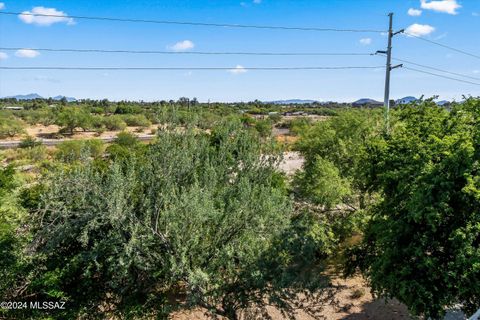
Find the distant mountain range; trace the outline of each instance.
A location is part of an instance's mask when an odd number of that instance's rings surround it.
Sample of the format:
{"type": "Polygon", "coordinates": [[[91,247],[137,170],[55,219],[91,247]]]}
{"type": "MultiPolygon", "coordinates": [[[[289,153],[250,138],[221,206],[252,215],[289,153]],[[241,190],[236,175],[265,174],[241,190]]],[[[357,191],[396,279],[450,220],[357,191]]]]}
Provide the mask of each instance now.
{"type": "MultiPolygon", "coordinates": [[[[326,102],[321,102],[316,100],[298,99],[291,99],[287,100],[280,100],[265,102],[268,103],[280,105],[309,104],[318,103],[323,104],[336,103],[332,101],[326,102]]],[[[373,99],[367,98],[362,98],[352,103],[352,105],[357,106],[369,105],[372,106],[380,106],[384,103],[373,99]]],[[[43,99],[45,98],[36,93],[30,93],[32,94],[9,96],[4,98],[14,98],[18,100],[26,100],[43,99]]],[[[408,104],[419,100],[411,95],[406,97],[402,98],[395,101],[395,105],[408,104]]],[[[65,97],[68,102],[73,102],[78,100],[73,97],[69,97],[58,95],[59,96],[52,97],[52,99],[58,101],[65,97]]],[[[447,105],[451,102],[444,100],[436,102],[439,106],[447,105]]]]}
{"type": "Polygon", "coordinates": [[[409,96],[405,97],[401,99],[396,100],[396,102],[394,102],[398,105],[405,104],[407,104],[418,101],[418,99],[412,96],[409,96]]]}
{"type": "Polygon", "coordinates": [[[281,100],[266,102],[268,103],[284,105],[297,104],[311,104],[319,101],[314,100],[309,100],[295,99],[292,99],[288,100],[281,100]]]}
{"type": "Polygon", "coordinates": [[[383,105],[383,102],[381,102],[368,98],[362,98],[352,103],[352,105],[383,105]]]}
{"type": "MultiPolygon", "coordinates": [[[[40,99],[44,99],[43,97],[35,93],[31,93],[33,94],[22,95],[18,95],[5,97],[6,98],[14,98],[18,100],[29,100],[40,99]]],[[[71,97],[67,97],[59,95],[52,98],[53,100],[57,100],[58,101],[65,97],[68,102],[78,101],[76,100],[78,99],[71,97]]]]}

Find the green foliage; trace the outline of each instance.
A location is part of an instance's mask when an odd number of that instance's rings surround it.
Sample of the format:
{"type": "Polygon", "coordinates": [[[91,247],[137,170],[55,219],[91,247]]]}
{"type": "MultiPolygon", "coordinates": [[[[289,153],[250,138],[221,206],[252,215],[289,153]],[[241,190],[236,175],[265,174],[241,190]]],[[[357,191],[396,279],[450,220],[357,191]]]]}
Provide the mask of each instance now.
{"type": "Polygon", "coordinates": [[[128,126],[148,127],[152,124],[151,123],[145,116],[146,115],[127,115],[123,117],[123,119],[127,125],[128,126]]]}
{"type": "Polygon", "coordinates": [[[124,130],[127,126],[127,125],[123,119],[119,116],[108,116],[103,118],[103,123],[108,130],[113,131],[124,130]]]}
{"type": "Polygon", "coordinates": [[[98,158],[102,156],[105,150],[105,146],[101,140],[68,140],[70,141],[65,141],[58,145],[55,156],[57,159],[63,162],[70,163],[82,160],[84,158],[92,157],[93,158],[98,158]]]}
{"type": "Polygon", "coordinates": [[[373,289],[378,293],[397,298],[408,306],[413,313],[439,319],[446,308],[459,304],[468,314],[479,308],[480,294],[480,172],[480,100],[470,99],[463,104],[454,105],[451,112],[437,106],[430,101],[404,107],[395,114],[396,121],[391,133],[383,143],[379,143],[372,149],[370,161],[374,174],[371,184],[382,192],[383,198],[374,211],[374,215],[367,228],[363,244],[354,251],[357,263],[369,277],[373,289]]]}
{"type": "Polygon", "coordinates": [[[368,152],[370,145],[380,137],[381,127],[381,113],[374,111],[362,111],[348,110],[326,121],[322,121],[310,126],[299,120],[302,127],[300,131],[300,137],[295,147],[305,157],[304,172],[297,178],[297,187],[301,194],[315,200],[318,205],[321,198],[327,201],[323,205],[330,206],[342,203],[349,194],[353,196],[348,203],[363,210],[370,200],[370,177],[368,167],[368,152]]]}
{"type": "Polygon", "coordinates": [[[39,109],[28,109],[17,112],[16,115],[26,122],[31,125],[40,124],[48,126],[54,124],[56,119],[55,112],[55,108],[44,107],[39,109]]]}
{"type": "Polygon", "coordinates": [[[339,169],[330,161],[317,156],[313,162],[307,163],[303,171],[300,171],[295,178],[295,185],[298,186],[299,192],[301,197],[310,201],[315,204],[321,205],[327,208],[331,208],[336,205],[345,202],[347,196],[349,196],[351,191],[350,185],[348,179],[340,177],[339,169]]]}
{"type": "Polygon", "coordinates": [[[0,114],[0,139],[11,137],[13,137],[20,134],[24,132],[24,122],[12,115],[4,114],[0,114]]]}
{"type": "Polygon", "coordinates": [[[254,127],[261,137],[267,137],[271,136],[272,132],[272,124],[270,120],[266,119],[267,120],[257,120],[254,127]]]}
{"type": "Polygon", "coordinates": [[[134,105],[129,105],[122,104],[118,105],[115,111],[115,114],[137,114],[142,113],[142,109],[140,106],[134,105]]]}
{"type": "Polygon", "coordinates": [[[302,118],[296,118],[290,121],[287,125],[292,133],[296,135],[300,135],[303,132],[307,130],[312,124],[312,123],[311,119],[304,117],[300,117],[302,118]]]}
{"type": "MultiPolygon", "coordinates": [[[[286,302],[299,292],[311,297],[324,285],[318,263],[332,248],[329,229],[305,215],[294,215],[282,176],[275,171],[278,158],[248,130],[230,124],[216,128],[212,134],[190,131],[179,133],[161,131],[158,140],[137,155],[137,150],[131,149],[132,157],[111,162],[109,166],[99,166],[87,159],[82,160],[82,166],[59,168],[37,187],[22,193],[22,204],[32,212],[34,236],[32,256],[35,265],[34,274],[29,276],[28,287],[17,299],[53,300],[61,298],[68,301],[68,311],[52,310],[44,314],[60,319],[81,316],[105,318],[98,306],[106,304],[114,305],[112,313],[127,316],[157,314],[180,306],[167,297],[185,295],[185,305],[206,307],[210,312],[236,320],[239,310],[256,304],[265,310],[267,300],[291,313],[286,302]]],[[[125,143],[126,133],[114,145],[125,147],[132,146],[130,142],[125,143]]]]}
{"type": "Polygon", "coordinates": [[[68,132],[72,135],[76,128],[80,128],[86,131],[90,129],[92,124],[92,117],[87,111],[77,107],[65,107],[57,116],[55,123],[56,124],[62,127],[62,131],[68,132]]]}
{"type": "MultiPolygon", "coordinates": [[[[11,166],[4,168],[0,168],[0,296],[3,300],[5,293],[10,292],[17,282],[17,276],[23,268],[21,247],[22,249],[21,236],[17,229],[21,225],[20,220],[20,213],[15,202],[15,188],[18,186],[15,177],[15,169],[11,166]]],[[[0,308],[0,318],[5,310],[0,308]]]]}
{"type": "Polygon", "coordinates": [[[278,113],[272,113],[271,115],[270,113],[268,117],[270,121],[274,124],[279,123],[282,119],[282,115],[278,113]]]}
{"type": "Polygon", "coordinates": [[[41,145],[41,142],[36,140],[34,137],[28,136],[26,138],[22,139],[22,140],[19,145],[19,148],[26,149],[34,148],[35,147],[41,145]]]}
{"type": "Polygon", "coordinates": [[[133,134],[126,131],[123,131],[119,133],[114,141],[114,143],[120,146],[128,148],[138,146],[139,142],[138,138],[133,134]]]}
{"type": "Polygon", "coordinates": [[[0,166],[0,197],[6,192],[12,190],[15,185],[14,182],[14,175],[15,171],[13,167],[12,166],[8,166],[5,168],[1,168],[0,166]]]}

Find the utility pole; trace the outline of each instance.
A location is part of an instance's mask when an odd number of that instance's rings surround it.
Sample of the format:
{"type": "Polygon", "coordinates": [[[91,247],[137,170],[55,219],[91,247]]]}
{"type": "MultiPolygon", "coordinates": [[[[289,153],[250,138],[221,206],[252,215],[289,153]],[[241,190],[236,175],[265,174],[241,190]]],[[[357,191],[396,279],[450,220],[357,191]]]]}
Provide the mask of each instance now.
{"type": "Polygon", "coordinates": [[[404,66],[401,64],[394,66],[391,65],[392,55],[392,40],[395,35],[399,34],[404,32],[404,29],[393,33],[393,13],[389,13],[388,45],[386,51],[377,51],[376,54],[380,53],[385,54],[387,58],[386,67],[385,90],[384,97],[385,119],[385,123],[387,134],[389,131],[389,124],[390,102],[390,79],[392,70],[404,66]]]}

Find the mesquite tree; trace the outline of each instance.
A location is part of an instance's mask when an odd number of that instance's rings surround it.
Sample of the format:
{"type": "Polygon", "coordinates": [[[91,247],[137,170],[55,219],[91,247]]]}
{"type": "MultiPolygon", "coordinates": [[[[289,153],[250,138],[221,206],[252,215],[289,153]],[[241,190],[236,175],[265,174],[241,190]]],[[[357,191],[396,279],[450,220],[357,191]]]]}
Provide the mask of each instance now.
{"type": "Polygon", "coordinates": [[[61,167],[42,182],[42,193],[37,210],[33,211],[32,242],[28,249],[35,259],[35,267],[25,279],[26,288],[21,293],[25,299],[44,300],[59,299],[67,301],[67,311],[50,311],[53,317],[61,318],[74,316],[103,317],[109,314],[125,316],[167,314],[176,307],[200,306],[212,313],[235,319],[241,310],[252,306],[263,312],[269,303],[280,307],[286,314],[294,312],[290,301],[300,290],[304,297],[314,297],[314,293],[324,285],[318,271],[318,262],[328,248],[328,231],[302,215],[294,215],[282,176],[275,170],[279,158],[272,152],[273,148],[251,130],[243,129],[239,124],[224,124],[209,134],[192,130],[181,132],[161,131],[155,143],[143,148],[130,148],[130,157],[113,157],[107,164],[86,157],[79,163],[61,167]]]}

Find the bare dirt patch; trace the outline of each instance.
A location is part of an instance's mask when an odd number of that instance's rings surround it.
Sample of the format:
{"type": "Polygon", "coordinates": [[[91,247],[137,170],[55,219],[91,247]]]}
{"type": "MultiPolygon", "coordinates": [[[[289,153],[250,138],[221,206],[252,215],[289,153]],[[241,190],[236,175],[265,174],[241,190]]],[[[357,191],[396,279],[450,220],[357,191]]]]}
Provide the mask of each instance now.
{"type": "MultiPolygon", "coordinates": [[[[318,319],[335,320],[398,320],[412,319],[406,307],[397,301],[393,300],[387,301],[383,299],[375,299],[370,292],[369,288],[361,276],[357,276],[351,278],[345,279],[337,277],[333,277],[332,282],[332,287],[335,291],[335,295],[331,303],[323,305],[321,310],[317,315],[313,316],[302,311],[300,309],[295,316],[295,320],[314,320],[318,319]],[[364,293],[360,296],[354,293],[360,292],[364,293]]],[[[186,310],[175,312],[170,315],[170,320],[209,320],[214,318],[207,313],[205,309],[198,308],[193,310],[186,310]]],[[[268,313],[272,320],[280,320],[285,319],[280,310],[274,307],[267,307],[268,313]]],[[[245,314],[238,318],[245,320],[255,319],[262,319],[262,317],[251,317],[245,314]]],[[[215,319],[225,319],[222,316],[215,319]]]]}

